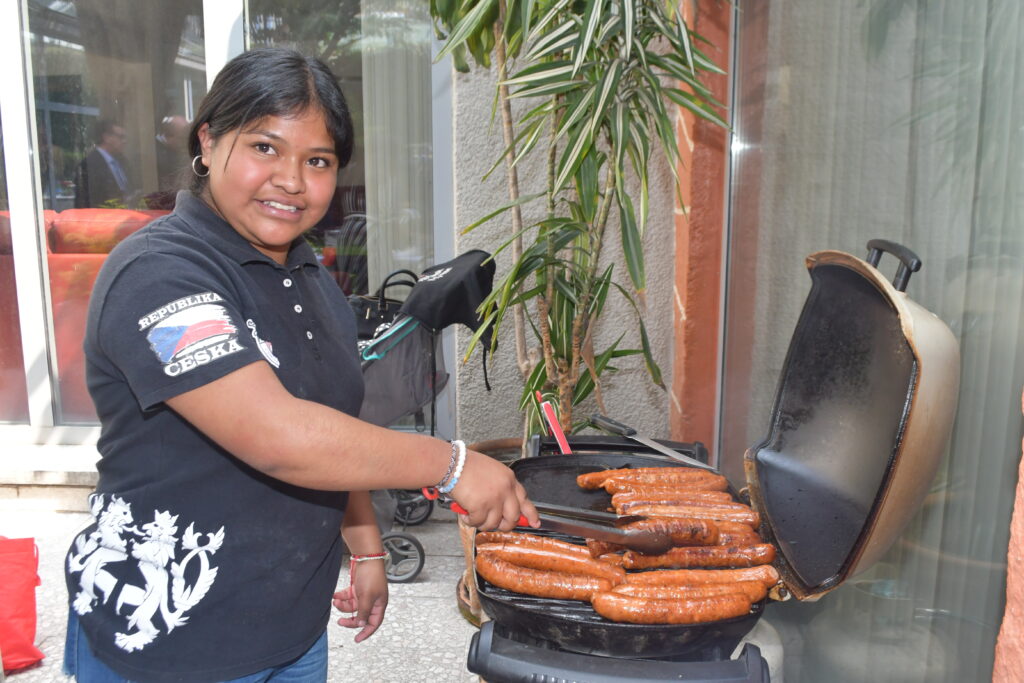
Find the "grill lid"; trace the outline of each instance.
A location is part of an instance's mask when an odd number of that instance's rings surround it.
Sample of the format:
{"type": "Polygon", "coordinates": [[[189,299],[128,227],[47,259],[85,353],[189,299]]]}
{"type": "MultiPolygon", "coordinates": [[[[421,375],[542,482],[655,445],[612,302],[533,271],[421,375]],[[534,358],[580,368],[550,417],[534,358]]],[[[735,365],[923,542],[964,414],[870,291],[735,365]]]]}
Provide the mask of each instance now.
{"type": "Polygon", "coordinates": [[[794,332],[780,377],[767,437],[743,456],[751,504],[763,514],[762,535],[775,544],[779,552],[776,564],[789,590],[799,599],[815,599],[878,560],[917,511],[931,483],[949,437],[955,411],[959,377],[959,349],[950,329],[940,320],[902,292],[920,262],[907,248],[880,240],[869,241],[868,262],[839,251],[819,251],[805,259],[813,284],[794,332]],[[876,268],[882,251],[893,253],[903,262],[892,285],[876,268]]]}

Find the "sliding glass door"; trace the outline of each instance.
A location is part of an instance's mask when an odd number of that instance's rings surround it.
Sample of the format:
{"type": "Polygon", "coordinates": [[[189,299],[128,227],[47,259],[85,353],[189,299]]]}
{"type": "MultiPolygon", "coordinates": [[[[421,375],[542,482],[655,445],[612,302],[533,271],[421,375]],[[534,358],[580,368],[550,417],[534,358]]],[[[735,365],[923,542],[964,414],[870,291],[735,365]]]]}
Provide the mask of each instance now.
{"type": "Polygon", "coordinates": [[[1017,0],[872,0],[856,3],[811,3],[794,0],[763,0],[737,3],[736,87],[720,453],[728,473],[740,478],[742,451],[765,435],[777,379],[796,320],[810,285],[803,257],[820,249],[838,249],[864,258],[868,239],[884,238],[909,246],[923,259],[923,269],[912,277],[907,294],[943,319],[960,339],[962,358],[959,408],[949,450],[923,509],[887,557],[872,570],[814,604],[789,603],[772,608],[769,619],[783,637],[787,681],[982,681],[991,675],[994,642],[1003,613],[1006,551],[1022,432],[1020,405],[1024,370],[1024,231],[1021,227],[1024,192],[1024,8],[1017,0]]]}

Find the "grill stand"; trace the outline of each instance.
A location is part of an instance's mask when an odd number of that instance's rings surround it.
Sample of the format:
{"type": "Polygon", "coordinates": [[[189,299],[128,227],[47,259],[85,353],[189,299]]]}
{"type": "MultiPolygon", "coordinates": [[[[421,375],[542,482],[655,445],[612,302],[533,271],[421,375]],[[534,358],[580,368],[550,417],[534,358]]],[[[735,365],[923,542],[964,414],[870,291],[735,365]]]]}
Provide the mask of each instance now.
{"type": "Polygon", "coordinates": [[[590,683],[620,683],[624,681],[670,681],[692,683],[768,683],[770,679],[768,665],[755,645],[745,644],[737,659],[695,662],[675,662],[644,659],[641,666],[637,660],[580,654],[523,643],[504,636],[497,632],[495,622],[490,621],[483,624],[478,632],[472,636],[467,661],[469,671],[479,675],[490,683],[510,683],[520,681],[586,681],[590,683]]]}

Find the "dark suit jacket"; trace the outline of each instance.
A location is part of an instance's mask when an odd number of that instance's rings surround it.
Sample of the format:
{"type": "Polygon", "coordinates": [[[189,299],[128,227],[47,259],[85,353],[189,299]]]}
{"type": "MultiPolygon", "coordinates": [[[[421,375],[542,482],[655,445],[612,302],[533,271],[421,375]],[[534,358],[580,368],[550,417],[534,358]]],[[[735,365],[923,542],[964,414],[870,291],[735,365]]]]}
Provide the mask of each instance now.
{"type": "Polygon", "coordinates": [[[80,163],[76,173],[76,181],[75,208],[99,207],[110,200],[114,200],[125,205],[127,192],[123,193],[105,159],[99,150],[93,149],[80,163]]]}

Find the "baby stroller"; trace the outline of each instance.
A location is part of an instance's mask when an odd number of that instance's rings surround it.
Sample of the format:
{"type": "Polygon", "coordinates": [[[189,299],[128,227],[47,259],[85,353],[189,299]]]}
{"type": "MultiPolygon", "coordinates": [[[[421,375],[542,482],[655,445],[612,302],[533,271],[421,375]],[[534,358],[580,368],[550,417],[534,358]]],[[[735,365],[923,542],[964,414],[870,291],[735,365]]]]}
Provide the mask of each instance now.
{"type": "MultiPolygon", "coordinates": [[[[405,269],[389,274],[375,295],[349,297],[359,321],[359,347],[366,390],[360,418],[377,425],[390,427],[412,419],[417,431],[426,431],[425,409],[430,409],[429,429],[432,436],[435,432],[436,397],[448,380],[438,342],[440,331],[453,324],[462,323],[474,331],[481,325],[475,310],[491,290],[495,267],[487,252],[472,250],[446,263],[427,268],[420,277],[405,269]],[[404,301],[387,296],[404,287],[407,295],[404,301]]],[[[422,569],[425,559],[422,545],[405,528],[426,522],[433,510],[433,501],[426,498],[421,491],[388,490],[373,492],[372,497],[385,548],[388,553],[387,576],[392,583],[413,581],[422,569]],[[394,523],[401,524],[401,531],[390,530],[394,523]]]]}

